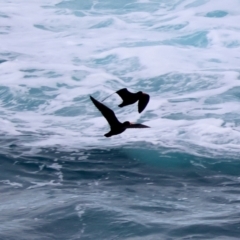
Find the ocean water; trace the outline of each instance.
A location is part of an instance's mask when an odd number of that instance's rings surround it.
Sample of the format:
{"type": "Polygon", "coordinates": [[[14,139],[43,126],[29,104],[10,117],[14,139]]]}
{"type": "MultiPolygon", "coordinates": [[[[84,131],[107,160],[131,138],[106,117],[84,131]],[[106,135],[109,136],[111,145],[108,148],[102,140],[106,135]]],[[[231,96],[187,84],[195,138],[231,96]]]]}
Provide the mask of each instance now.
{"type": "Polygon", "coordinates": [[[120,1],[100,0],[44,0],[24,1],[2,0],[0,4],[0,201],[0,240],[102,239],[106,240],[205,239],[239,239],[240,233],[240,41],[240,2],[236,0],[221,1],[217,0],[124,0],[120,1]],[[117,108],[122,101],[116,93],[103,102],[113,109],[120,121],[134,121],[150,125],[150,129],[130,129],[119,135],[109,138],[103,136],[109,129],[108,124],[89,99],[89,94],[100,101],[110,94],[126,86],[131,92],[144,91],[150,95],[150,102],[142,113],[138,114],[136,104],[123,108],[117,108]]]}

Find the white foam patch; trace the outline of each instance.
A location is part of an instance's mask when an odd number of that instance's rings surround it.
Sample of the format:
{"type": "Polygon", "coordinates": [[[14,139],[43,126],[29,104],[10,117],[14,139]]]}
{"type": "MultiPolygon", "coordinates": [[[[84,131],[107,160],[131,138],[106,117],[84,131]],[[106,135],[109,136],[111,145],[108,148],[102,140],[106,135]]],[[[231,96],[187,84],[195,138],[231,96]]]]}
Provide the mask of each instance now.
{"type": "Polygon", "coordinates": [[[130,143],[145,142],[194,152],[194,146],[189,149],[191,144],[198,148],[214,151],[238,152],[240,139],[239,132],[239,110],[240,103],[238,93],[240,85],[239,68],[240,29],[238,25],[240,13],[237,0],[231,0],[227,2],[214,0],[208,1],[165,1],[157,3],[139,0],[135,8],[117,14],[114,9],[99,7],[101,3],[95,2],[90,9],[81,9],[81,5],[78,6],[79,16],[75,11],[74,4],[65,7],[54,5],[63,1],[37,0],[26,5],[19,2],[9,4],[5,1],[1,6],[1,12],[10,18],[1,18],[1,24],[9,27],[6,33],[0,36],[0,58],[7,61],[0,64],[1,85],[0,92],[1,135],[17,135],[27,134],[32,135],[30,140],[21,142],[24,146],[39,147],[60,145],[66,148],[120,146],[130,143]],[[109,131],[109,125],[89,99],[89,94],[100,100],[124,86],[133,92],[141,90],[148,92],[152,98],[143,113],[138,114],[136,105],[123,108],[116,107],[122,100],[115,94],[104,102],[108,106],[114,110],[120,121],[143,122],[152,127],[148,129],[131,129],[118,136],[106,139],[103,135],[109,131]],[[21,5],[21,12],[17,11],[21,5]]]}
{"type": "Polygon", "coordinates": [[[0,180],[1,183],[12,186],[12,187],[19,188],[24,186],[20,183],[14,182],[9,181],[11,180],[0,180]]]}
{"type": "Polygon", "coordinates": [[[52,180],[48,182],[32,182],[30,183],[34,184],[26,189],[31,189],[36,188],[48,186],[61,186],[62,184],[58,182],[54,182],[54,180],[52,180]]]}

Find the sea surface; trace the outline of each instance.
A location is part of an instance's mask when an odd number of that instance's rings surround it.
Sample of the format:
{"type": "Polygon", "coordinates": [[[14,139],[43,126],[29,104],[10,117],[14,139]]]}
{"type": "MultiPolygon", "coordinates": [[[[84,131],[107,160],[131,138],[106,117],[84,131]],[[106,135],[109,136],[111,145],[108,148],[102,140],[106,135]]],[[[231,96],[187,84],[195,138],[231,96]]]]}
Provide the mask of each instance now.
{"type": "Polygon", "coordinates": [[[188,240],[198,239],[235,240],[240,239],[240,0],[234,0],[73,0],[1,0],[0,7],[0,240],[96,240],[188,240]],[[130,129],[119,135],[108,138],[103,137],[109,130],[108,123],[89,99],[90,94],[99,101],[123,87],[132,92],[143,91],[150,95],[150,102],[140,115],[137,111],[137,103],[120,109],[121,98],[115,93],[103,102],[115,112],[119,120],[143,123],[152,127],[148,129],[130,129]]]}

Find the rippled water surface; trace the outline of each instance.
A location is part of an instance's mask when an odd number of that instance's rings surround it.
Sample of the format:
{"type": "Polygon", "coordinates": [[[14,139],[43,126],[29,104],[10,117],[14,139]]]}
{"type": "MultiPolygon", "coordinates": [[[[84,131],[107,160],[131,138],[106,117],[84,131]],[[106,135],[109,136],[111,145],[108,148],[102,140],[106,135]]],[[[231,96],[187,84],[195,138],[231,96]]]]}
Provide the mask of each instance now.
{"type": "Polygon", "coordinates": [[[240,233],[240,162],[239,158],[240,139],[240,4],[238,0],[219,1],[215,0],[131,0],[127,1],[93,0],[36,0],[32,2],[3,0],[0,6],[0,196],[0,239],[6,240],[49,239],[135,239],[224,239],[239,239],[240,233]],[[103,102],[115,112],[120,121],[135,121],[149,125],[150,129],[130,129],[119,135],[109,138],[103,136],[109,129],[108,124],[89,99],[89,94],[100,101],[120,88],[128,88],[131,92],[144,91],[152,97],[145,110],[139,115],[136,104],[118,109],[121,100],[116,93],[103,102]]]}

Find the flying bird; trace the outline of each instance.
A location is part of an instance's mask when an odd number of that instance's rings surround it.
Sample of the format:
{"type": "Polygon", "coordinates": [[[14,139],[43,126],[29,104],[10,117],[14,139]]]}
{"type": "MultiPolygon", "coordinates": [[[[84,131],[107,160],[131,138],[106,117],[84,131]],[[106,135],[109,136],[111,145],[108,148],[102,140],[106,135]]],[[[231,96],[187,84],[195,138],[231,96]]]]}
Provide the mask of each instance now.
{"type": "Polygon", "coordinates": [[[90,97],[90,98],[93,103],[107,120],[110,126],[111,130],[103,136],[108,137],[110,137],[114,135],[117,135],[123,132],[128,128],[149,128],[151,127],[142,124],[136,123],[132,123],[128,121],[121,123],[116,117],[113,111],[109,108],[95,99],[91,96],[90,97]]]}
{"type": "MultiPolygon", "coordinates": [[[[129,92],[126,87],[115,92],[116,93],[122,98],[123,102],[119,105],[117,106],[122,107],[133,104],[138,101],[138,112],[140,113],[144,110],[147,105],[149,101],[150,97],[148,94],[144,93],[141,91],[135,93],[129,92]]],[[[109,97],[108,95],[103,101],[107,98],[109,97]]],[[[112,95],[111,93],[110,97],[112,95]]]]}
{"type": "Polygon", "coordinates": [[[141,92],[143,91],[136,92],[138,93],[133,93],[127,90],[127,88],[125,88],[118,90],[116,93],[121,97],[123,101],[119,106],[120,107],[122,107],[133,104],[138,101],[138,112],[140,113],[144,110],[147,105],[149,101],[150,97],[148,94],[141,92]]]}

